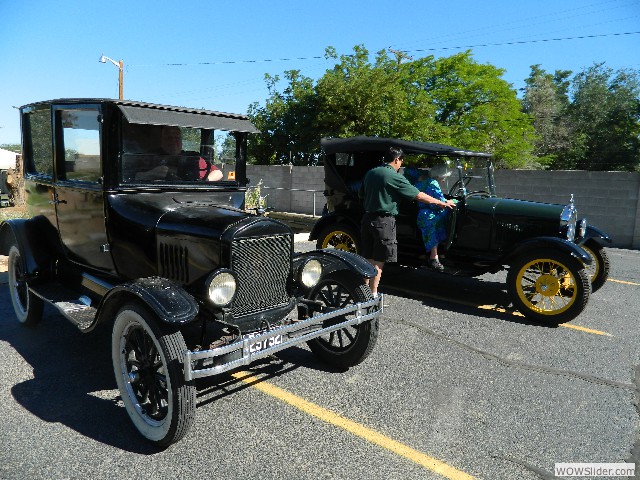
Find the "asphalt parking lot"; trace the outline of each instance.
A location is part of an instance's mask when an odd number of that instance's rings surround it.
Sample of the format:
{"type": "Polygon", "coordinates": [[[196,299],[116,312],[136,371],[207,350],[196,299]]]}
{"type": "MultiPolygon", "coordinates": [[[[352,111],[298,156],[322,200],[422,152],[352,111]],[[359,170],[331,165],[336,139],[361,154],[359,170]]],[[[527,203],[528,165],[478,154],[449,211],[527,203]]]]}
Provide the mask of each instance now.
{"type": "MultiPolygon", "coordinates": [[[[366,362],[345,372],[334,372],[318,362],[306,348],[294,348],[245,371],[200,382],[196,423],[185,439],[163,451],[147,445],[130,425],[117,391],[110,363],[110,333],[107,328],[92,335],[83,335],[50,308],[42,322],[32,330],[19,326],[13,315],[4,273],[0,273],[0,396],[4,409],[0,426],[0,478],[212,478],[335,479],[421,479],[450,478],[527,479],[552,478],[555,462],[635,462],[640,454],[638,396],[640,353],[640,251],[608,249],[612,265],[610,281],[592,296],[585,311],[571,323],[555,327],[531,323],[511,310],[503,288],[503,273],[470,280],[390,265],[384,271],[385,310],[377,346],[366,362]]],[[[314,248],[302,235],[296,235],[298,251],[314,248]]]]}

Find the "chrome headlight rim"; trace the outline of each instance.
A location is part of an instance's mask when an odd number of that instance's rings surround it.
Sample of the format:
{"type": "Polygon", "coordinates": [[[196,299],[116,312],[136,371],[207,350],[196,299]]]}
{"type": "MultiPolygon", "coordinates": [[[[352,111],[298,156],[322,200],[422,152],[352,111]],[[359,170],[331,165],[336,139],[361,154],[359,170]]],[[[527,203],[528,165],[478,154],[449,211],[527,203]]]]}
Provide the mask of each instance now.
{"type": "Polygon", "coordinates": [[[299,269],[298,280],[300,284],[307,288],[311,288],[318,284],[322,276],[322,263],[316,258],[309,258],[303,263],[299,269]]]}
{"type": "Polygon", "coordinates": [[[587,219],[586,218],[582,218],[579,223],[577,229],[577,235],[579,238],[583,238],[586,236],[588,225],[587,219]]]}
{"type": "Polygon", "coordinates": [[[570,205],[565,206],[562,212],[560,220],[560,226],[561,228],[560,233],[565,236],[566,240],[572,242],[575,238],[577,218],[577,211],[573,204],[568,204],[570,205]]]}
{"type": "Polygon", "coordinates": [[[224,307],[232,303],[237,291],[237,276],[231,269],[220,269],[213,272],[208,278],[206,283],[208,300],[216,307],[224,307]]]}

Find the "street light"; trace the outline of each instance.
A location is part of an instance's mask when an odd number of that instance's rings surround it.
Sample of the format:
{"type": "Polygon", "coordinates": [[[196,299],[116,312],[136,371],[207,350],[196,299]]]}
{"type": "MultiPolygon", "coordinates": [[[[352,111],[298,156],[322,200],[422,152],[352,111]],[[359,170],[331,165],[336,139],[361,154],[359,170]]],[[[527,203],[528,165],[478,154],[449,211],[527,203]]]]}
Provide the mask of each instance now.
{"type": "Polygon", "coordinates": [[[124,99],[123,94],[123,72],[124,64],[122,60],[118,62],[102,54],[98,60],[102,63],[106,63],[107,60],[119,68],[119,98],[120,100],[124,99]]]}

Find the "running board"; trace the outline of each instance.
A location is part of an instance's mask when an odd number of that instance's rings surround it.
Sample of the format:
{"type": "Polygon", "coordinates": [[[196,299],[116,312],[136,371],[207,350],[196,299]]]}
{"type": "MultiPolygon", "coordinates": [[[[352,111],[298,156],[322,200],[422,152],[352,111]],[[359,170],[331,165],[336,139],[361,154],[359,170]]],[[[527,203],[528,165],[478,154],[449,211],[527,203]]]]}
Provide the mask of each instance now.
{"type": "Polygon", "coordinates": [[[59,283],[49,283],[40,285],[30,286],[30,290],[36,295],[56,308],[66,318],[76,325],[80,330],[85,332],[89,330],[95,318],[98,309],[90,306],[91,300],[86,296],[79,296],[77,292],[67,288],[59,283]]]}

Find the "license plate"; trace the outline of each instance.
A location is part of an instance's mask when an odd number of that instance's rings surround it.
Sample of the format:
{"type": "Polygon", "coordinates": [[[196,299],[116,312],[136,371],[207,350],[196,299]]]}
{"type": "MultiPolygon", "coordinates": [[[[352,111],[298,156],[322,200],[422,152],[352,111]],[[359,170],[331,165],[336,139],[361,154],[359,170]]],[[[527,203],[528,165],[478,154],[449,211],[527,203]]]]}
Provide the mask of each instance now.
{"type": "Polygon", "coordinates": [[[282,344],[283,340],[282,334],[278,334],[253,341],[250,340],[263,334],[264,333],[258,332],[254,332],[243,336],[250,341],[248,347],[250,353],[256,353],[268,348],[271,347],[282,344]]]}

